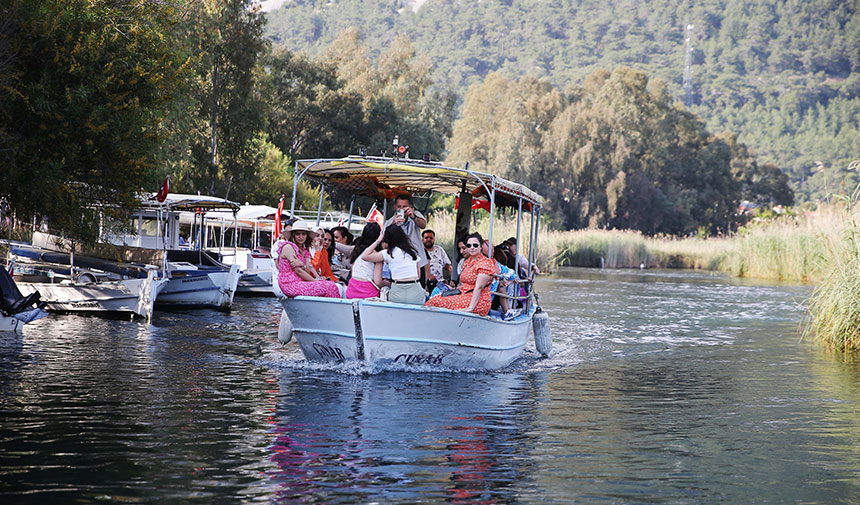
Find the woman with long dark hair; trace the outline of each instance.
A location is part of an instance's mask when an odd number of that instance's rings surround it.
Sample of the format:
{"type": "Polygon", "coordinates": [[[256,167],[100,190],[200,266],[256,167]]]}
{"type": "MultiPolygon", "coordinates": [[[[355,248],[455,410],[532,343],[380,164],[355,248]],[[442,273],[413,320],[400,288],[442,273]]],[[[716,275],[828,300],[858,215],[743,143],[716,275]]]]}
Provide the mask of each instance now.
{"type": "Polygon", "coordinates": [[[332,230],[335,251],[331,258],[331,264],[332,272],[345,283],[350,279],[352,263],[348,260],[353,250],[352,246],[354,238],[351,232],[344,226],[335,226],[332,230]]]}
{"type": "Polygon", "coordinates": [[[360,257],[367,249],[376,247],[377,240],[381,233],[379,225],[375,223],[367,223],[361,235],[354,243],[349,260],[352,266],[352,273],[345,293],[346,298],[370,298],[379,296],[382,279],[382,263],[375,264],[364,260],[360,257]]]}
{"type": "Polygon", "coordinates": [[[361,259],[379,264],[386,263],[391,271],[392,284],[388,298],[390,302],[421,305],[426,299],[426,292],[419,282],[419,255],[406,234],[400,226],[393,225],[386,228],[383,236],[377,239],[373,247],[366,250],[361,255],[361,259]],[[384,241],[388,247],[379,252],[374,250],[377,244],[384,241]]]}

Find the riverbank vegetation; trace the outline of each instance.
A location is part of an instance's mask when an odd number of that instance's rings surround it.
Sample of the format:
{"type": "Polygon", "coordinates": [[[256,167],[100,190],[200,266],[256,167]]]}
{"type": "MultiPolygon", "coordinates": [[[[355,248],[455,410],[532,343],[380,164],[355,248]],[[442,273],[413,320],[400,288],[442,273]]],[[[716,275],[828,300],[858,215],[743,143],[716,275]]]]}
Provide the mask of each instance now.
{"type": "MultiPolygon", "coordinates": [[[[599,268],[684,268],[717,271],[740,277],[749,277],[784,281],[815,282],[824,280],[828,274],[834,247],[828,246],[845,232],[845,211],[839,206],[824,206],[816,212],[807,211],[794,215],[787,215],[765,220],[753,220],[731,236],[709,237],[704,233],[687,237],[647,236],[637,231],[588,229],[569,231],[554,231],[542,226],[539,232],[538,264],[544,271],[566,266],[599,268]]],[[[446,247],[454,248],[447,237],[453,236],[454,220],[452,213],[438,212],[431,216],[429,224],[446,247]]],[[[516,234],[516,220],[503,218],[496,221],[494,228],[494,243],[516,234]]],[[[485,218],[476,220],[476,228],[485,235],[488,230],[488,222],[485,218]]],[[[529,237],[529,223],[524,221],[521,228],[522,237],[529,237]]]]}

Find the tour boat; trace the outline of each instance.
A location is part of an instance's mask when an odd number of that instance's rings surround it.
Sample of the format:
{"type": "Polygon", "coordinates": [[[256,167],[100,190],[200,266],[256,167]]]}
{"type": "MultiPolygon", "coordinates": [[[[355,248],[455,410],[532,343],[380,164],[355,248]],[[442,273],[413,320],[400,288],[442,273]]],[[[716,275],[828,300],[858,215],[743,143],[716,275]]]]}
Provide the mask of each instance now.
{"type": "MultiPolygon", "coordinates": [[[[550,352],[551,342],[547,315],[538,306],[532,289],[533,283],[529,281],[522,314],[509,321],[462,311],[394,303],[378,299],[338,299],[303,296],[280,298],[283,309],[278,337],[284,344],[294,336],[307,360],[326,362],[353,362],[410,367],[423,366],[478,370],[503,368],[517,359],[526,347],[533,327],[538,351],[545,355],[550,352]]],[[[523,212],[530,212],[528,260],[534,262],[542,197],[527,187],[492,175],[463,168],[447,167],[440,163],[393,157],[350,156],[345,158],[300,160],[296,163],[293,195],[304,177],[329,188],[344,190],[377,200],[387,201],[399,190],[407,190],[414,196],[426,196],[436,192],[459,195],[457,222],[458,237],[468,234],[473,198],[485,199],[489,204],[490,221],[488,240],[493,244],[493,220],[497,206],[517,209],[517,237],[519,241],[523,212]]]]}

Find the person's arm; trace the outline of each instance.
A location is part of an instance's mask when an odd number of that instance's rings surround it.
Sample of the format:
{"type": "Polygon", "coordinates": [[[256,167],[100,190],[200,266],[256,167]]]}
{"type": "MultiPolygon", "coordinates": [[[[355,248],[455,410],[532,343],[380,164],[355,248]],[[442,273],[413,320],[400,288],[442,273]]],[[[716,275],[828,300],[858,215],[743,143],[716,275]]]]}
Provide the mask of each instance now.
{"type": "Polygon", "coordinates": [[[348,257],[353,252],[354,246],[352,245],[348,245],[337,242],[335,242],[335,247],[337,251],[342,253],[346,255],[348,257]]]}
{"type": "Polygon", "coordinates": [[[282,249],[282,256],[289,261],[295,272],[301,279],[308,281],[313,281],[316,279],[311,273],[310,274],[302,261],[298,259],[293,248],[289,244],[285,244],[282,249]],[[298,267],[294,266],[294,262],[299,262],[302,266],[298,267]]]}
{"type": "Polygon", "coordinates": [[[383,267],[383,263],[379,262],[374,264],[374,268],[372,280],[375,285],[380,289],[383,285],[383,279],[382,275],[383,267]]]}
{"type": "Polygon", "coordinates": [[[378,244],[380,244],[383,238],[383,234],[381,232],[380,235],[375,242],[366,248],[362,253],[361,258],[366,261],[376,263],[382,262],[384,259],[382,253],[375,250],[378,244]]]}
{"type": "Polygon", "coordinates": [[[424,229],[427,224],[426,218],[419,212],[410,207],[408,212],[411,216],[415,222],[419,229],[424,229]]]}
{"type": "Polygon", "coordinates": [[[453,276],[453,269],[451,264],[449,261],[443,268],[443,272],[447,272],[448,274],[448,278],[452,278],[453,276]]]}
{"type": "Polygon", "coordinates": [[[465,310],[469,312],[474,312],[480,300],[482,290],[489,285],[492,279],[491,275],[484,273],[479,273],[477,277],[476,283],[474,288],[469,306],[465,310]]]}

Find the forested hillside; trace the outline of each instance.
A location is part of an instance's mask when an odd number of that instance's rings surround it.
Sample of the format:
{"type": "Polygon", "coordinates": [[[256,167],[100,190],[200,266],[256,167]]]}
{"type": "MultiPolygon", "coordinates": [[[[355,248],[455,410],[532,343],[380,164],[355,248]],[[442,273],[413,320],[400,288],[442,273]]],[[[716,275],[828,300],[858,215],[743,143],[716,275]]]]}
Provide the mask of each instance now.
{"type": "Polygon", "coordinates": [[[634,67],[666,82],[668,93],[702,119],[710,132],[736,132],[738,141],[750,147],[760,163],[772,163],[788,174],[799,201],[821,198],[826,192],[845,191],[860,181],[856,174],[845,171],[849,162],[860,155],[860,1],[830,0],[703,0],[695,2],[676,0],[513,0],[491,1],[436,0],[416,1],[394,0],[288,0],[281,9],[268,14],[267,35],[278,45],[319,55],[350,26],[357,27],[372,54],[378,54],[399,34],[405,34],[419,53],[426,54],[433,66],[432,80],[464,98],[469,84],[482,82],[494,70],[511,79],[527,76],[541,78],[562,89],[581,82],[598,68],[634,67]],[[690,93],[685,93],[683,81],[686,62],[690,72],[690,93]],[[690,51],[686,49],[685,37],[690,34],[690,51]]]}

